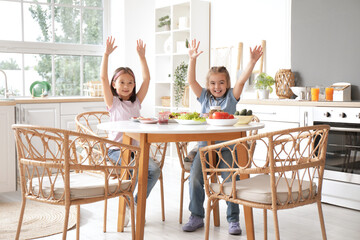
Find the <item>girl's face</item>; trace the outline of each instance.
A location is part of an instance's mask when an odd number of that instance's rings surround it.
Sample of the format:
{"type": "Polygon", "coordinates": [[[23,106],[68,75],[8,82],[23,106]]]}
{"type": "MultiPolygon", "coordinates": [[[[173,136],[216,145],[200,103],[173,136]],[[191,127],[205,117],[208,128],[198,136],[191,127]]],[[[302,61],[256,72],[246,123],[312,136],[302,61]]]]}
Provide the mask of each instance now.
{"type": "Polygon", "coordinates": [[[133,75],[131,75],[127,73],[123,73],[125,74],[121,74],[115,81],[113,81],[112,85],[121,99],[126,100],[124,101],[129,100],[135,86],[135,82],[132,76],[133,75]]]}
{"type": "Polygon", "coordinates": [[[227,86],[226,75],[223,73],[214,73],[210,75],[209,80],[209,90],[212,95],[216,98],[222,97],[226,92],[227,88],[227,86]]]}

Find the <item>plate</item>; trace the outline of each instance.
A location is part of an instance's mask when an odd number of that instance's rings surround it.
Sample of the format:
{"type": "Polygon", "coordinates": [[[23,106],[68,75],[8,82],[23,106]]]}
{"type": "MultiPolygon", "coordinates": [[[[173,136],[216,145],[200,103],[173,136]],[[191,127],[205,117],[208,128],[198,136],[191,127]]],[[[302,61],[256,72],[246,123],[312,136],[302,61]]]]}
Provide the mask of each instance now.
{"type": "Polygon", "coordinates": [[[145,119],[139,119],[139,122],[143,124],[154,124],[158,123],[158,119],[156,118],[149,118],[145,119]]]}
{"type": "Polygon", "coordinates": [[[211,125],[220,126],[231,126],[237,123],[238,119],[234,118],[235,119],[206,119],[207,123],[211,125]]]}
{"type": "Polygon", "coordinates": [[[192,120],[184,120],[176,119],[176,120],[179,124],[186,125],[198,125],[206,123],[203,121],[204,122],[192,120]]]}
{"type": "Polygon", "coordinates": [[[138,117],[131,117],[130,120],[134,122],[139,122],[139,121],[138,117]]]}

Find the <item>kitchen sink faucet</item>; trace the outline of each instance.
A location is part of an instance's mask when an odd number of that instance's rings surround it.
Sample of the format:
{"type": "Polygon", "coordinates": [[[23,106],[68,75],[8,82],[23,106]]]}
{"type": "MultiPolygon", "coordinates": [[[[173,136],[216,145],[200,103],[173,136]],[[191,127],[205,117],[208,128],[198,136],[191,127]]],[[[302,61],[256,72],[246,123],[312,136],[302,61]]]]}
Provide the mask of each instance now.
{"type": "Polygon", "coordinates": [[[8,89],[7,80],[7,76],[5,72],[6,71],[0,70],[0,73],[1,71],[4,75],[5,79],[5,94],[4,92],[5,98],[7,98],[9,97],[8,89]]]}

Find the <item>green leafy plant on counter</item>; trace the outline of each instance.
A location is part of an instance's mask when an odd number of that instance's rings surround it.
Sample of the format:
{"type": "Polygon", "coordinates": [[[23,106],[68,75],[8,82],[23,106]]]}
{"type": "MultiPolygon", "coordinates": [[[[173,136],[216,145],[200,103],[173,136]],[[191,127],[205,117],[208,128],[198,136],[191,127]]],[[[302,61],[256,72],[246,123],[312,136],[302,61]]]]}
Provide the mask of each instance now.
{"type": "Polygon", "coordinates": [[[170,27],[171,20],[169,16],[170,15],[167,15],[159,18],[159,22],[158,27],[161,28],[165,26],[167,26],[168,30],[170,27]]]}
{"type": "Polygon", "coordinates": [[[179,65],[176,67],[174,77],[175,75],[174,84],[174,102],[176,107],[178,107],[181,101],[184,94],[184,89],[185,91],[187,72],[188,66],[189,65],[184,62],[181,62],[180,65],[179,65]]]}
{"type": "Polygon", "coordinates": [[[258,89],[270,90],[270,94],[273,90],[272,85],[273,85],[275,84],[275,80],[270,76],[265,73],[261,73],[256,77],[255,82],[255,88],[258,89]]]}

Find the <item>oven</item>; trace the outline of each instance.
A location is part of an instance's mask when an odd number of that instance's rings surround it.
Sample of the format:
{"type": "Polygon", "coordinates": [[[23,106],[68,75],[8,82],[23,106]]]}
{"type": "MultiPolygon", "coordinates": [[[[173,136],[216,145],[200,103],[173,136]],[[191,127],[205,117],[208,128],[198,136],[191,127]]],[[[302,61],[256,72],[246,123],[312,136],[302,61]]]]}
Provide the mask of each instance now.
{"type": "Polygon", "coordinates": [[[324,179],[322,197],[323,202],[329,203],[349,208],[360,210],[360,108],[320,107],[315,107],[313,111],[313,124],[316,125],[325,124],[330,125],[330,130],[328,140],[324,175],[324,179]]]}

